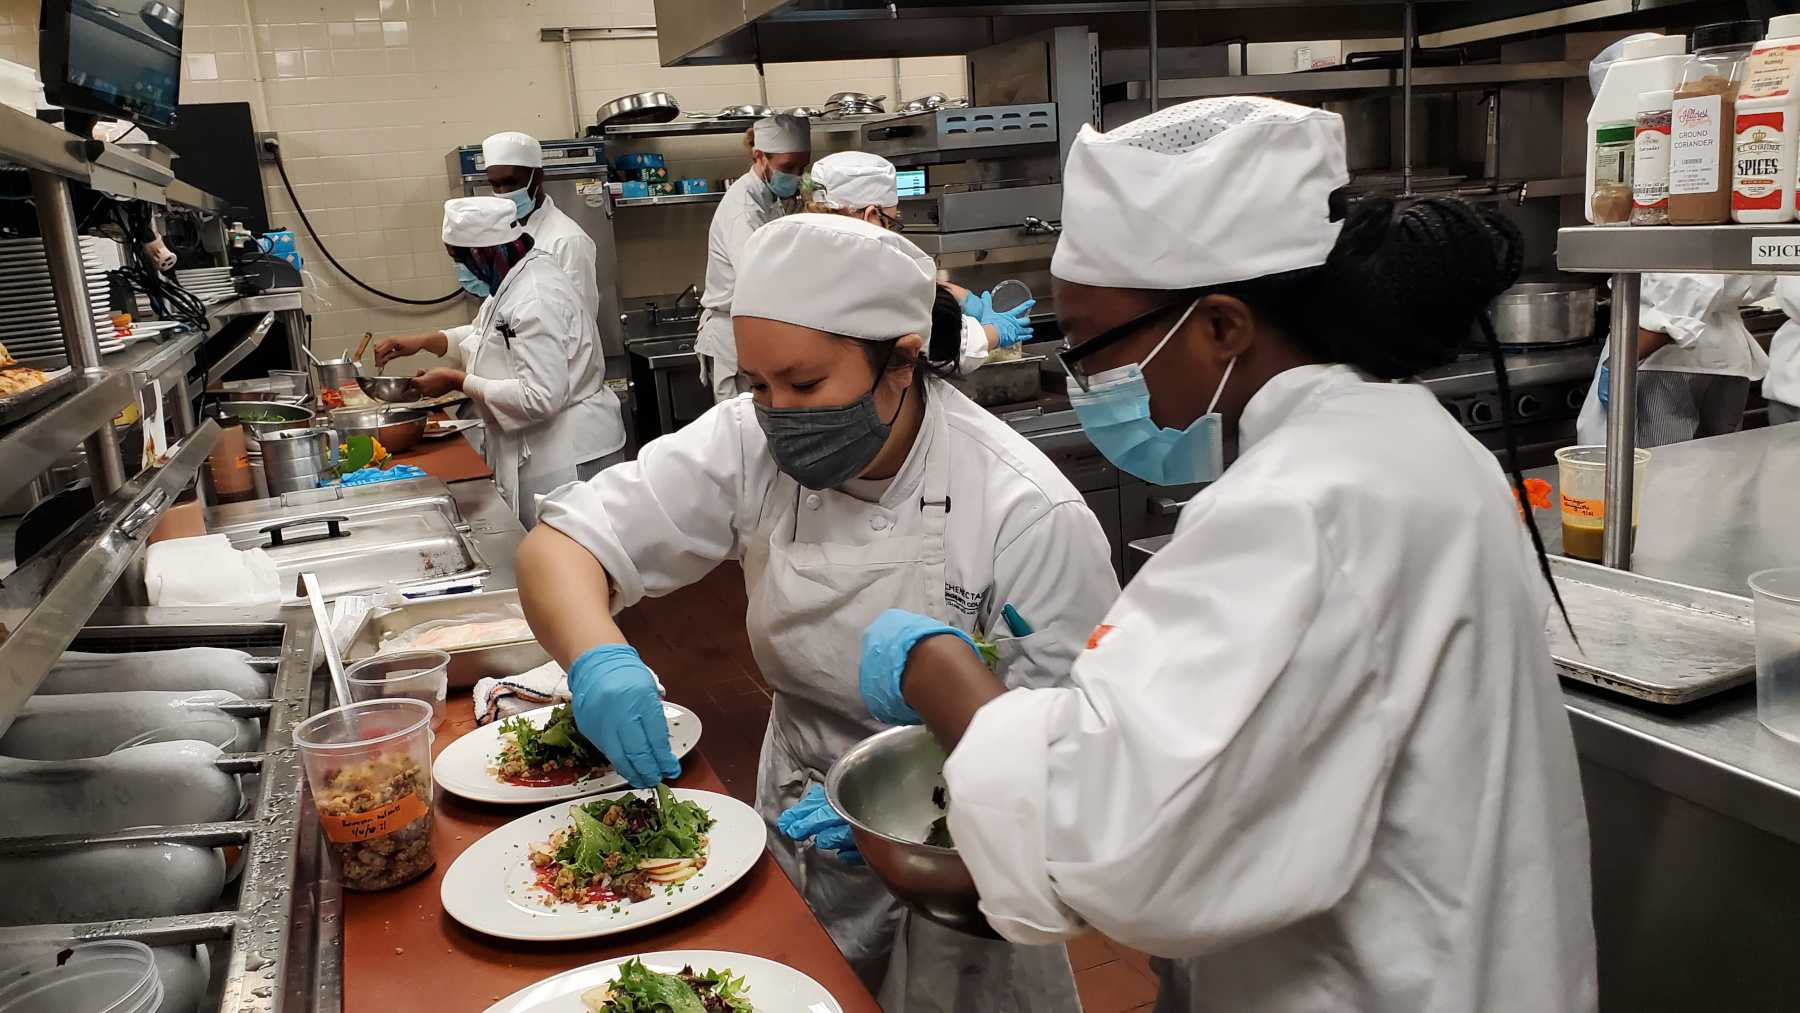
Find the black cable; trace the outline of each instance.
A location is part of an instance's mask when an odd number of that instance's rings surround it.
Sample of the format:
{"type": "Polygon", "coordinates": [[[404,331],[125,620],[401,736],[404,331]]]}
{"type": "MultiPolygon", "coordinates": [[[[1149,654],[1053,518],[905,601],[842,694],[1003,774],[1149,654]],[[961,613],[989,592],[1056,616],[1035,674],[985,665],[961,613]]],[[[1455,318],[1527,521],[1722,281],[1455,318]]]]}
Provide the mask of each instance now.
{"type": "Polygon", "coordinates": [[[285,190],[308,235],[328,262],[340,273],[358,287],[376,296],[401,304],[419,306],[431,306],[448,302],[464,294],[460,287],[445,296],[433,299],[415,299],[397,296],[377,289],[356,277],[334,257],[315,231],[299,201],[288,177],[278,147],[271,147],[270,150],[285,190]]]}

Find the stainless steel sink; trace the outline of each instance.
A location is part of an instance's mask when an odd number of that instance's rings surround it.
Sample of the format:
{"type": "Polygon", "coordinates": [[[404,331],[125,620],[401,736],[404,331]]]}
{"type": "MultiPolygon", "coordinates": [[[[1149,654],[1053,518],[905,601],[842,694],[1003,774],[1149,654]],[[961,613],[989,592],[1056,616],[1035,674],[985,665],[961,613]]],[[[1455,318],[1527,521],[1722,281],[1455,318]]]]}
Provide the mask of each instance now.
{"type": "Polygon", "coordinates": [[[316,572],[325,597],[456,580],[479,583],[489,572],[447,487],[437,479],[425,478],[346,489],[309,490],[271,499],[208,509],[206,520],[209,531],[226,535],[238,549],[262,548],[273,558],[282,577],[287,602],[297,600],[295,585],[300,572],[316,572]]]}

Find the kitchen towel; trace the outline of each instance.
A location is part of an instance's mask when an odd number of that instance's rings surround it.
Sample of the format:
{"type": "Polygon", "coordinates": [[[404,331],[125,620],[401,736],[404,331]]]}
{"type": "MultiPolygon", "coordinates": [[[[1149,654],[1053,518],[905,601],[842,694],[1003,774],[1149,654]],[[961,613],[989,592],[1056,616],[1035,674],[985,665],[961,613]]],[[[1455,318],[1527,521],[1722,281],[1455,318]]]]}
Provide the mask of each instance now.
{"type": "Polygon", "coordinates": [[[281,579],[273,559],[259,547],[242,551],[235,549],[225,535],[217,534],[166,540],[149,545],[145,554],[145,585],[150,604],[154,606],[197,606],[273,604],[282,601],[281,579]]]}
{"type": "Polygon", "coordinates": [[[554,704],[569,702],[572,698],[564,670],[552,660],[521,674],[503,679],[483,678],[476,683],[473,693],[474,711],[478,724],[485,724],[531,710],[554,704]]]}

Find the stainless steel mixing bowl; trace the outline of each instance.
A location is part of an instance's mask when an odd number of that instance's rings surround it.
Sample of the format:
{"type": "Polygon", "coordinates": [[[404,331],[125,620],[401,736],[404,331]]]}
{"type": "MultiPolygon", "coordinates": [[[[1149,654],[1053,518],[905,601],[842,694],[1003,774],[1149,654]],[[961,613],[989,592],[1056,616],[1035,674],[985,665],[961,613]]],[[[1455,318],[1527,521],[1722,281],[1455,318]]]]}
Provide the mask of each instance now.
{"type": "Polygon", "coordinates": [[[330,415],[331,423],[341,439],[362,435],[373,437],[392,454],[404,453],[417,445],[423,436],[429,415],[427,410],[399,407],[366,407],[333,410],[330,415]]]}
{"type": "Polygon", "coordinates": [[[934,792],[945,785],[942,772],[947,753],[922,725],[887,729],[853,746],[832,767],[825,782],[828,801],[852,826],[855,843],[869,866],[894,895],[913,910],[952,929],[984,938],[1000,938],[978,909],[978,896],[972,877],[955,850],[923,845],[932,823],[945,813],[933,801],[934,792]]]}
{"type": "Polygon", "coordinates": [[[389,403],[403,403],[419,400],[418,393],[412,387],[412,378],[404,376],[372,376],[359,374],[356,378],[357,383],[364,393],[377,400],[389,403]]]}

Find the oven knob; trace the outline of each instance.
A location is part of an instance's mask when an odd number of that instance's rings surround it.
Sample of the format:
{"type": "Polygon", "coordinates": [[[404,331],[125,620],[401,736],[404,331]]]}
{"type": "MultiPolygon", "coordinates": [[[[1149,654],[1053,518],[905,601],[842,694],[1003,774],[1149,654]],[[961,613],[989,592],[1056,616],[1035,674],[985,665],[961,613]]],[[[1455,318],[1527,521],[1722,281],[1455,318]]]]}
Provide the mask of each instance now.
{"type": "Polygon", "coordinates": [[[1586,385],[1576,385],[1567,391],[1565,399],[1566,406],[1572,410],[1580,410],[1584,405],[1588,393],[1586,385]]]}
{"type": "Polygon", "coordinates": [[[1495,410],[1493,405],[1486,401],[1477,401],[1470,406],[1469,415],[1470,422],[1483,425],[1490,424],[1495,421],[1495,410]]]}
{"type": "Polygon", "coordinates": [[[1522,394],[1515,400],[1515,414],[1521,418],[1528,418],[1541,413],[1543,409],[1543,404],[1537,396],[1532,394],[1522,394]]]}

